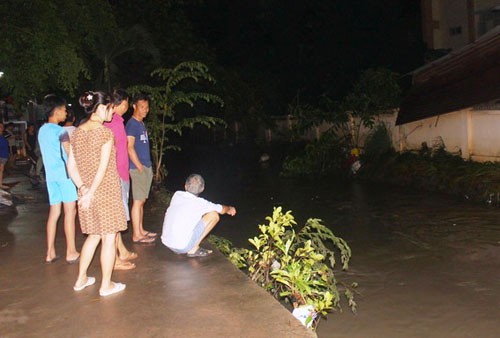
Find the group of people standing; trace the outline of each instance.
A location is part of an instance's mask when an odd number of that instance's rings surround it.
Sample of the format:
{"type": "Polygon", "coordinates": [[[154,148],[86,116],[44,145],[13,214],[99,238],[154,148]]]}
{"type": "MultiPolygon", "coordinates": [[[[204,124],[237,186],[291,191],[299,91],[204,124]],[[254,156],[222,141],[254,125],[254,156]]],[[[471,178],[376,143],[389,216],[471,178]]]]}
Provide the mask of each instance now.
{"type": "Polygon", "coordinates": [[[137,254],[128,250],[123,243],[120,232],[127,229],[127,221],[131,218],[133,230],[132,239],[134,243],[154,243],[157,234],[145,230],[143,226],[143,209],[152,181],[152,174],[148,134],[143,121],[149,111],[149,98],[144,93],[133,98],[133,114],[125,126],[123,116],[129,108],[129,97],[124,90],[115,90],[112,95],[102,92],[85,92],[78,101],[84,109],[87,117],[70,135],[60,124],[67,119],[66,103],[64,99],[54,95],[45,96],[44,105],[49,121],[41,127],[38,134],[38,139],[45,169],[50,208],[47,223],[47,246],[46,263],[52,263],[58,259],[54,244],[58,220],[64,208],[64,227],[66,238],[66,260],[70,265],[79,262],[79,274],[74,286],[74,291],[79,291],[95,283],[95,278],[87,275],[87,271],[98,245],[102,242],[101,257],[102,280],[99,292],[101,296],[107,296],[124,290],[126,285],[111,281],[112,269],[131,269],[135,267],[131,260],[137,258],[137,254]],[[87,237],[80,253],[75,247],[75,232],[76,200],[78,203],[78,215],[82,231],[87,237]],[[128,193],[130,188],[130,177],[132,177],[132,188],[133,202],[129,217],[128,193]]]}
{"type": "MultiPolygon", "coordinates": [[[[126,285],[111,280],[113,269],[127,270],[135,267],[131,260],[137,258],[137,254],[126,249],[120,232],[127,229],[127,221],[132,220],[132,243],[147,244],[155,242],[157,234],[143,229],[144,203],[148,198],[153,177],[149,140],[144,121],[149,112],[149,97],[141,93],[132,100],[133,114],[124,126],[124,116],[129,107],[129,98],[125,90],[116,90],[110,95],[104,92],[86,92],[78,99],[87,116],[77,128],[64,128],[59,125],[67,119],[66,101],[55,95],[47,95],[43,101],[49,121],[39,129],[38,141],[45,168],[50,207],[47,223],[47,246],[46,263],[50,264],[58,260],[55,248],[57,222],[64,209],[64,227],[66,238],[66,263],[73,264],[79,262],[79,272],[73,290],[80,291],[96,283],[96,278],[88,275],[88,270],[98,245],[102,244],[100,257],[102,276],[99,294],[104,297],[123,291],[126,285]],[[75,244],[75,220],[78,204],[79,221],[82,231],[87,237],[79,254],[75,244]],[[132,191],[133,202],[129,214],[129,190],[132,191]]],[[[177,254],[184,254],[189,257],[205,257],[213,251],[199,247],[202,241],[219,221],[219,214],[236,215],[235,207],[212,203],[200,197],[205,187],[204,178],[197,174],[192,174],[187,178],[184,191],[179,191],[174,194],[165,215],[162,234],[162,243],[177,254]]]]}

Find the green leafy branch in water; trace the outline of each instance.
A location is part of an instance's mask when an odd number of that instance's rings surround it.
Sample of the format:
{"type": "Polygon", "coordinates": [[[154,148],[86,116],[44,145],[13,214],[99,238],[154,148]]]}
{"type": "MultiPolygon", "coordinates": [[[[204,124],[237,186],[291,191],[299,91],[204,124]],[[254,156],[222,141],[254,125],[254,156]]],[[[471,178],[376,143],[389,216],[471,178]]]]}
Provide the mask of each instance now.
{"type": "MultiPolygon", "coordinates": [[[[345,240],[334,235],[332,231],[322,224],[320,219],[312,218],[307,221],[304,227],[297,232],[293,229],[296,223],[291,211],[283,212],[281,207],[275,207],[272,216],[266,217],[267,224],[259,225],[260,234],[250,239],[253,249],[236,248],[226,239],[214,236],[210,236],[209,240],[240,269],[246,269],[251,279],[256,282],[278,299],[291,303],[295,307],[303,305],[312,305],[315,312],[324,316],[334,310],[341,310],[340,300],[341,296],[333,268],[336,264],[335,251],[339,251],[343,270],[347,270],[351,256],[351,250],[345,240]]],[[[352,288],[357,287],[356,282],[348,286],[342,283],[344,294],[352,311],[357,311],[352,288]]],[[[320,316],[315,319],[311,315],[308,321],[315,320],[317,326],[320,316]]]]}

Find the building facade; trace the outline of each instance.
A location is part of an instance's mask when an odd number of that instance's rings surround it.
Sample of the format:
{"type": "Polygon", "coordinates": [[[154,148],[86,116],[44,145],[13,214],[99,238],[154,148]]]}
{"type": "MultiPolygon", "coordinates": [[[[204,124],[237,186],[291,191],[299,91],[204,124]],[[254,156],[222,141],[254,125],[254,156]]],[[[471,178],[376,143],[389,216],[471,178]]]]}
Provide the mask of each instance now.
{"type": "Polygon", "coordinates": [[[455,50],[475,41],[482,36],[500,24],[500,0],[421,0],[422,22],[422,31],[423,39],[426,44],[428,49],[435,50],[455,50]]]}

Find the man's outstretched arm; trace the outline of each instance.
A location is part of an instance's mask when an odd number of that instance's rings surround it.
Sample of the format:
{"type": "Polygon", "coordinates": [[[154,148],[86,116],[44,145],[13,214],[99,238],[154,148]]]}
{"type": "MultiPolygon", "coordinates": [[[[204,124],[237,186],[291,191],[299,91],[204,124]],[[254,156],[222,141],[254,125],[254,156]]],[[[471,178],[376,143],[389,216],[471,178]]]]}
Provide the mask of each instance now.
{"type": "Polygon", "coordinates": [[[236,214],[236,209],[232,206],[230,206],[222,205],[222,210],[220,214],[227,214],[231,216],[237,215],[236,214]]]}

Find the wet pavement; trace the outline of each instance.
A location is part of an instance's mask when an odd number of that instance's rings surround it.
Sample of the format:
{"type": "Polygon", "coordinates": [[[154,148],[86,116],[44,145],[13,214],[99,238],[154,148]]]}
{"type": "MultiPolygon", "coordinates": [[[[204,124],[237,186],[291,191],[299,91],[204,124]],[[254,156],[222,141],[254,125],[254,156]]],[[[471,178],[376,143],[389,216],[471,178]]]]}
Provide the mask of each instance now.
{"type": "MultiPolygon", "coordinates": [[[[304,328],[282,305],[251,281],[216,250],[210,257],[193,259],[173,254],[158,242],[154,245],[132,245],[130,232],[124,234],[124,240],[128,248],[138,253],[137,268],[129,271],[118,271],[113,273],[113,280],[127,284],[125,292],[105,298],[98,296],[100,273],[99,250],[90,268],[89,275],[97,277],[97,284],[75,293],[72,288],[77,275],[78,265],[69,265],[64,260],[65,243],[61,223],[58,228],[56,243],[57,253],[64,258],[50,265],[44,264],[45,252],[45,224],[48,208],[44,189],[31,189],[29,181],[20,175],[4,179],[6,183],[18,182],[11,191],[23,200],[14,210],[0,209],[0,338],[19,337],[315,337],[314,333],[304,328]]],[[[164,212],[158,211],[145,216],[146,229],[159,231],[164,212]]],[[[77,247],[81,248],[84,238],[77,229],[77,247]]]]}

